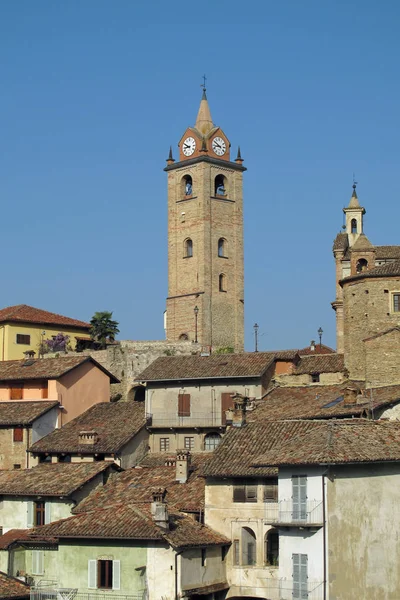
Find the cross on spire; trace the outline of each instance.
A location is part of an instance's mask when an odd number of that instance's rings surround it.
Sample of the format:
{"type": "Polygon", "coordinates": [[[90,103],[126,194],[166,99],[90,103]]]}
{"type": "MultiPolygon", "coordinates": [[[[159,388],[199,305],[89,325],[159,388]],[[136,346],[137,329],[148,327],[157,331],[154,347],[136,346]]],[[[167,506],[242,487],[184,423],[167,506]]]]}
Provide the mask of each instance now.
{"type": "Polygon", "coordinates": [[[203,83],[201,84],[201,88],[202,86],[204,93],[206,90],[206,81],[207,79],[205,75],[203,75],[203,83]]]}

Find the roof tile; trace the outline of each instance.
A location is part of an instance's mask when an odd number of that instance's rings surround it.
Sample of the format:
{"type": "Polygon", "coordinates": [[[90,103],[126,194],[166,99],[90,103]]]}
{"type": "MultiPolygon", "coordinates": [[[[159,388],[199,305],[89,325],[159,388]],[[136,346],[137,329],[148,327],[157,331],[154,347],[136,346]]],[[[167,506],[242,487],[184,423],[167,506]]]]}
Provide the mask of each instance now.
{"type": "Polygon", "coordinates": [[[60,404],[56,401],[44,401],[40,401],[0,402],[0,426],[26,425],[30,425],[41,416],[53,408],[60,404]]]}
{"type": "Polygon", "coordinates": [[[85,322],[67,317],[30,306],[28,305],[22,304],[4,308],[0,310],[0,322],[19,322],[52,325],[66,326],[88,330],[91,328],[90,323],[85,322]]]}
{"type": "Polygon", "coordinates": [[[30,595],[30,589],[28,585],[13,577],[8,576],[5,572],[0,571],[0,600],[10,600],[25,599],[29,599],[30,595]]]}
{"type": "Polygon", "coordinates": [[[116,378],[99,363],[89,356],[67,356],[60,358],[44,358],[33,360],[18,360],[0,361],[0,381],[44,379],[57,379],[68,372],[86,362],[91,362],[110,377],[111,383],[119,383],[119,380],[116,378]]]}

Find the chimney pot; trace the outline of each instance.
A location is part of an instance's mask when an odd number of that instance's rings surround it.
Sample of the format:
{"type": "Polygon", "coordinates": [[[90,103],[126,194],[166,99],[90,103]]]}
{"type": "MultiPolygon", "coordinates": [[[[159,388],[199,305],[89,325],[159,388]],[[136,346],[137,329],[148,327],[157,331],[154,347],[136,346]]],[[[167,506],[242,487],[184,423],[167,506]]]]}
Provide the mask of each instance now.
{"type": "Polygon", "coordinates": [[[181,482],[179,483],[184,483],[188,480],[191,461],[191,453],[187,450],[177,450],[176,459],[176,481],[181,482]]]}
{"type": "Polygon", "coordinates": [[[153,500],[151,504],[151,513],[154,521],[156,525],[165,530],[169,530],[169,521],[168,508],[166,503],[165,498],[167,491],[166,489],[161,487],[153,490],[152,495],[153,500]]]}
{"type": "Polygon", "coordinates": [[[99,437],[96,431],[94,430],[82,430],[79,434],[79,444],[82,445],[93,445],[97,443],[99,439],[99,437]]]}

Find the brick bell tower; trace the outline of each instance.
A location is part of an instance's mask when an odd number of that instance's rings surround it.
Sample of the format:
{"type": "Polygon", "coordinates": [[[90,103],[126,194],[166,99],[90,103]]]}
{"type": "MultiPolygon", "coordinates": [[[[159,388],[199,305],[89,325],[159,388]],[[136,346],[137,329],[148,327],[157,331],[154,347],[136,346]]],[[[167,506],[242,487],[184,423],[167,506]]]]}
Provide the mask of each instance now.
{"type": "Polygon", "coordinates": [[[230,143],[224,132],[213,123],[204,85],[203,93],[195,125],[187,128],[179,142],[179,161],[175,162],[171,149],[165,170],[168,175],[168,290],[166,324],[167,340],[172,341],[185,340],[198,341],[201,345],[215,348],[230,346],[241,352],[244,346],[244,274],[243,247],[243,197],[242,192],[244,167],[239,148],[235,162],[230,159],[230,143]]]}

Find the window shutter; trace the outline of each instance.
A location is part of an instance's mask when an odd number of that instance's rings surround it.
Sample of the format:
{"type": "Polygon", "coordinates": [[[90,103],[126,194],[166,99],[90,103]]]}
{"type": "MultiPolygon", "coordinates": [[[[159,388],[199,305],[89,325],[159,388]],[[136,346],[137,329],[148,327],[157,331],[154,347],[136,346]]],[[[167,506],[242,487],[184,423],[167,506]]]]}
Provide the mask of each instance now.
{"type": "Polygon", "coordinates": [[[266,480],[269,482],[265,484],[264,489],[264,502],[277,502],[278,500],[278,483],[277,479],[273,479],[269,480],[266,480]]]}
{"type": "Polygon", "coordinates": [[[191,413],[190,408],[190,398],[191,398],[190,394],[179,394],[178,399],[178,416],[190,416],[191,413]]]}
{"type": "Polygon", "coordinates": [[[232,392],[227,392],[229,393],[222,393],[221,396],[221,421],[222,425],[226,425],[226,411],[231,408],[232,408],[233,404],[232,392]]]}
{"type": "Polygon", "coordinates": [[[239,540],[237,539],[235,539],[233,543],[233,550],[234,554],[233,561],[235,566],[238,566],[239,564],[239,540]]]}
{"type": "Polygon", "coordinates": [[[113,572],[112,570],[113,575],[112,588],[114,590],[120,590],[120,561],[118,560],[113,560],[113,572]]]}
{"type": "Polygon", "coordinates": [[[246,502],[245,486],[246,485],[234,485],[233,492],[233,502],[246,502]]]}
{"type": "Polygon", "coordinates": [[[45,524],[47,524],[51,523],[51,503],[49,502],[45,502],[45,524]]]}
{"type": "Polygon", "coordinates": [[[97,561],[95,560],[88,560],[88,588],[91,589],[96,589],[97,587],[97,561]]]}
{"type": "Polygon", "coordinates": [[[33,550],[32,551],[32,574],[37,574],[37,551],[33,550]]]}
{"type": "Polygon", "coordinates": [[[249,502],[257,502],[257,485],[246,485],[246,501],[249,502]]]}
{"type": "Polygon", "coordinates": [[[44,571],[44,551],[34,550],[32,552],[32,574],[37,575],[43,575],[44,571]]]}
{"type": "Polygon", "coordinates": [[[28,501],[27,504],[27,526],[28,528],[32,528],[33,526],[33,503],[32,501],[28,501]]]}

